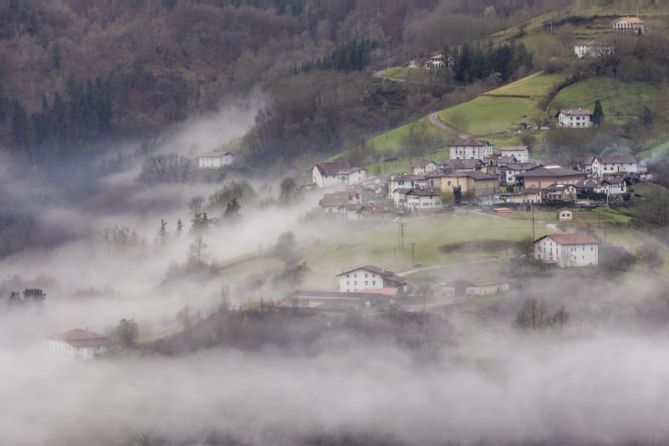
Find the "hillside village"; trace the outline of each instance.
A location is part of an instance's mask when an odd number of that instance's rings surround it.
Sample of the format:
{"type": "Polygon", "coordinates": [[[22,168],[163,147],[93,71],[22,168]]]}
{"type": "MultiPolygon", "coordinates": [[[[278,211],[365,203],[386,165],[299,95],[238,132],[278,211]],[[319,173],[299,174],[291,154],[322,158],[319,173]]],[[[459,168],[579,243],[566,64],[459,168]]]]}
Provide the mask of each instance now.
{"type": "MultiPolygon", "coordinates": [[[[409,157],[404,167],[396,170],[350,161],[347,156],[335,156],[314,164],[300,190],[317,197],[317,206],[306,215],[306,221],[325,221],[344,225],[350,232],[399,225],[401,236],[394,249],[395,262],[383,257],[381,264],[357,264],[350,261],[341,261],[341,272],[325,274],[317,270],[318,282],[330,284],[319,288],[289,289],[285,293],[264,294],[259,298],[281,308],[309,309],[330,315],[378,311],[395,306],[410,312],[438,310],[482,296],[497,296],[514,292],[513,280],[503,269],[515,262],[544,270],[582,270],[595,276],[603,261],[608,267],[627,248],[617,248],[592,229],[592,215],[600,219],[603,212],[633,207],[644,201],[644,196],[634,192],[658,181],[657,174],[650,171],[647,157],[602,146],[596,154],[576,155],[561,164],[553,162],[543,148],[537,152],[516,135],[531,131],[535,140],[554,128],[573,132],[591,132],[604,124],[605,118],[599,98],[595,101],[594,109],[587,108],[592,98],[573,97],[569,105],[558,108],[553,115],[534,120],[529,115],[513,116],[513,137],[492,143],[481,129],[470,133],[458,127],[455,113],[447,110],[430,115],[428,128],[448,131],[448,143],[432,146],[424,156],[409,157]],[[461,272],[440,277],[438,272],[443,265],[425,265],[416,260],[415,242],[404,241],[404,225],[426,221],[426,224],[439,224],[439,217],[482,215],[493,220],[485,224],[494,231],[498,221],[512,215],[520,221],[531,221],[530,239],[512,242],[526,247],[511,255],[508,248],[504,257],[492,256],[494,266],[475,273],[461,272]],[[411,269],[396,273],[386,266],[395,263],[400,252],[411,259],[401,264],[411,269]],[[422,304],[414,299],[428,289],[430,295],[422,304]],[[435,274],[428,279],[420,277],[422,272],[435,270],[435,274]],[[543,215],[541,222],[535,222],[535,214],[543,215]]],[[[215,183],[232,173],[249,171],[243,155],[226,146],[203,153],[191,160],[197,179],[215,183]]],[[[82,329],[51,336],[50,350],[88,359],[105,352],[110,340],[82,329]]],[[[408,69],[437,74],[457,70],[462,47],[451,52],[435,52],[428,57],[409,61],[408,69]]],[[[600,33],[596,39],[575,42],[574,54],[578,60],[610,57],[616,53],[606,34],[600,33]]],[[[612,22],[608,32],[641,37],[650,31],[640,16],[622,16],[612,22]]],[[[513,84],[483,95],[481,97],[516,98],[513,84]]],[[[560,79],[540,72],[518,81],[531,87],[538,79],[560,79]]],[[[490,123],[486,124],[492,137],[499,140],[490,123]]],[[[533,96],[518,95],[519,101],[533,96]]],[[[504,105],[496,112],[504,115],[504,105]]]]}

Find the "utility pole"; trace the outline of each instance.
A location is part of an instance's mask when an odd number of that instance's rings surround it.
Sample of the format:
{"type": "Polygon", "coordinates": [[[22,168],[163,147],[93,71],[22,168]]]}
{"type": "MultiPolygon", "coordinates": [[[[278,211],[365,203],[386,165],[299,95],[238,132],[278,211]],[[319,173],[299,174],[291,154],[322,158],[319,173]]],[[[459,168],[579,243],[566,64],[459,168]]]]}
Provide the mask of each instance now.
{"type": "Polygon", "coordinates": [[[535,235],[535,213],[534,204],[531,204],[532,220],[532,239],[533,241],[536,240],[535,235]]]}
{"type": "Polygon", "coordinates": [[[412,247],[412,266],[415,266],[415,242],[413,242],[411,243],[412,247]]]}
{"type": "Polygon", "coordinates": [[[400,249],[403,249],[404,247],[404,224],[402,221],[400,224],[400,249]]]}

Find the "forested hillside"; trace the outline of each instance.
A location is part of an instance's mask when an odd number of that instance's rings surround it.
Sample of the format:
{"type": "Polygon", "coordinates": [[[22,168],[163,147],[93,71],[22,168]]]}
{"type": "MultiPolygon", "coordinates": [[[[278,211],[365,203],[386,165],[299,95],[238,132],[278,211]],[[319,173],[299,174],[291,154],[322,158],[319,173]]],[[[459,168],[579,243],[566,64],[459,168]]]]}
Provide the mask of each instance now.
{"type": "Polygon", "coordinates": [[[258,115],[259,125],[248,144],[249,152],[274,158],[333,148],[433,107],[450,91],[434,86],[426,88],[376,85],[369,75],[372,70],[404,60],[410,55],[470,42],[568,2],[563,0],[208,0],[8,0],[0,2],[0,146],[36,160],[86,153],[79,149],[121,137],[149,136],[194,113],[213,110],[226,100],[248,96],[252,91],[268,92],[271,106],[258,115]],[[297,137],[295,153],[285,152],[297,137]],[[281,94],[289,89],[294,97],[281,94]]]}

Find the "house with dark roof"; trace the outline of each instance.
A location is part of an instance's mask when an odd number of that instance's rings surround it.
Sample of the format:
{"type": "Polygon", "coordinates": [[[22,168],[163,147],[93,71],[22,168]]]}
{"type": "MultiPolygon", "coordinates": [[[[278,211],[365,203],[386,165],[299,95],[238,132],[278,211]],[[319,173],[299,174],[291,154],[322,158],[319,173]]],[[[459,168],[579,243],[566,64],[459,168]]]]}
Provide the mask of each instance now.
{"type": "Polygon", "coordinates": [[[338,274],[339,284],[339,291],[347,293],[352,292],[363,292],[372,293],[377,290],[393,288],[401,292],[406,291],[407,283],[406,279],[393,273],[392,271],[371,265],[367,265],[353,269],[338,274]]]}
{"type": "Polygon", "coordinates": [[[359,184],[367,178],[367,170],[359,167],[353,166],[347,161],[323,162],[315,165],[312,170],[312,182],[321,188],[345,185],[354,185],[359,184]]]}
{"type": "Polygon", "coordinates": [[[522,188],[533,189],[543,189],[551,185],[558,184],[575,184],[585,179],[586,175],[585,173],[555,165],[543,165],[528,170],[525,172],[516,175],[516,184],[522,188]]]}
{"type": "Polygon", "coordinates": [[[48,337],[49,352],[72,358],[81,359],[91,359],[106,352],[111,344],[110,339],[106,336],[78,328],[52,335],[48,337]]]}
{"type": "Polygon", "coordinates": [[[580,108],[568,109],[560,110],[556,116],[557,120],[557,126],[563,128],[589,128],[593,126],[592,115],[594,114],[591,110],[580,108]]]}
{"type": "Polygon", "coordinates": [[[443,171],[480,171],[484,164],[482,160],[476,159],[449,159],[442,164],[441,167],[443,171]]]}
{"type": "Polygon", "coordinates": [[[393,194],[395,205],[415,212],[439,209],[443,206],[440,189],[430,188],[419,188],[397,189],[393,194]]]}
{"type": "Polygon", "coordinates": [[[595,175],[599,176],[623,173],[624,174],[635,174],[639,172],[639,167],[637,159],[633,155],[624,153],[611,153],[592,157],[589,170],[595,175]]]}
{"type": "Polygon", "coordinates": [[[438,165],[434,161],[422,159],[418,160],[411,161],[411,167],[413,175],[424,175],[434,171],[438,169],[438,165]]]}
{"type": "Polygon", "coordinates": [[[468,159],[483,160],[488,156],[493,154],[493,146],[488,141],[479,139],[472,137],[466,137],[468,138],[463,138],[449,145],[449,159],[468,159]]]}
{"type": "Polygon", "coordinates": [[[542,202],[550,203],[563,202],[574,202],[577,197],[577,187],[572,184],[553,184],[541,190],[542,198],[542,202]]]}
{"type": "Polygon", "coordinates": [[[534,258],[545,264],[552,265],[562,268],[573,267],[595,266],[599,264],[598,252],[600,241],[588,234],[577,233],[575,234],[553,234],[547,235],[538,239],[534,242],[534,258]]]}

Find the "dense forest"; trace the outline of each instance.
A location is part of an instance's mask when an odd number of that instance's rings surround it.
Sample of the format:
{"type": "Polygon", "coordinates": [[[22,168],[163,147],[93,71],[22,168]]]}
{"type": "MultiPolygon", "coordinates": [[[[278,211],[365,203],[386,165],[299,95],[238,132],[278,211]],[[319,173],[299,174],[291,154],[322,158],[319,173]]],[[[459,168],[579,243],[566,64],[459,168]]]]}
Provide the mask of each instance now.
{"type": "MultiPolygon", "coordinates": [[[[277,158],[312,151],[327,150],[386,126],[396,124],[438,103],[445,91],[379,85],[370,76],[372,70],[448,46],[454,48],[568,2],[563,0],[113,0],[11,0],[0,2],[0,148],[13,149],[31,161],[84,153],[80,148],[119,138],[151,136],[194,113],[210,111],[229,101],[256,91],[268,92],[273,105],[258,115],[258,126],[248,144],[249,152],[277,158]],[[309,145],[291,153],[286,151],[291,137],[298,136],[297,146],[309,145]],[[285,88],[298,92],[293,100],[276,93],[285,88]],[[273,132],[285,132],[279,141],[266,139],[273,132]],[[376,115],[366,113],[380,105],[376,115]],[[294,125],[312,127],[294,129],[294,125]],[[305,138],[306,132],[317,138],[305,138]]],[[[485,76],[484,72],[462,75],[458,80],[468,82],[485,76]]],[[[514,75],[506,72],[504,80],[514,75]]]]}

